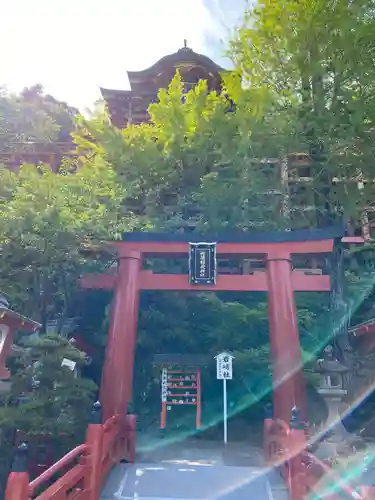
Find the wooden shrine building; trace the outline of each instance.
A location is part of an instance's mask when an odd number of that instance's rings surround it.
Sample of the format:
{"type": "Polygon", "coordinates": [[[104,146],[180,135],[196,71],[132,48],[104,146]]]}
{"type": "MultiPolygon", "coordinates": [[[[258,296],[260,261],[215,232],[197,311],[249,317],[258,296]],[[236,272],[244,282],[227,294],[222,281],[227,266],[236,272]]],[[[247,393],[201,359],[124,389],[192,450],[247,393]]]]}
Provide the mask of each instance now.
{"type": "Polygon", "coordinates": [[[101,88],[101,94],[107,105],[112,123],[121,129],[129,123],[137,124],[148,121],[147,107],[156,100],[159,89],[168,87],[178,68],[187,91],[201,80],[207,80],[209,90],[220,91],[222,81],[221,74],[226,71],[206,56],[197,53],[188,47],[185,39],[184,47],[173,53],[162,58],[149,68],[141,71],[127,71],[131,90],[118,90],[101,88]]]}

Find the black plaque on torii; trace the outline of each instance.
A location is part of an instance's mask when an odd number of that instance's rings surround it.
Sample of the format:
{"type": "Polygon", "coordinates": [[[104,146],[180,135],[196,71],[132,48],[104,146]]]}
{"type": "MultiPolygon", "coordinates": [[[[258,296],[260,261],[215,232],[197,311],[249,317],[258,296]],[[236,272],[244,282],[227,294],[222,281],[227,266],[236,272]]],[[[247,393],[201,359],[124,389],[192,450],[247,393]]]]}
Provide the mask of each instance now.
{"type": "Polygon", "coordinates": [[[202,284],[207,285],[207,284],[212,285],[216,284],[216,243],[197,242],[199,243],[189,243],[190,248],[189,253],[189,280],[191,284],[196,285],[202,284]]]}

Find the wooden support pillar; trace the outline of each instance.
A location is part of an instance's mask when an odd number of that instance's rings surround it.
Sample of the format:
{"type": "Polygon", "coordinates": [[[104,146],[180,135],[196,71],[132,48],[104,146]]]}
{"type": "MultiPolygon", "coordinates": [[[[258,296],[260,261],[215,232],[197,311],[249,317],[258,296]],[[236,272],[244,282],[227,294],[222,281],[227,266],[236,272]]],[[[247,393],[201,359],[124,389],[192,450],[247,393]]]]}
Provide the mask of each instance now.
{"type": "Polygon", "coordinates": [[[132,397],[134,360],[136,344],[136,334],[138,318],[139,296],[140,289],[139,282],[141,263],[141,253],[137,251],[130,251],[121,255],[119,259],[119,265],[114,298],[112,307],[111,316],[101,388],[101,399],[103,410],[104,421],[112,415],[117,414],[126,414],[129,401],[132,397]]]}
{"type": "Polygon", "coordinates": [[[101,425],[101,405],[98,400],[93,406],[90,422],[87,429],[85,445],[86,443],[89,448],[89,462],[91,466],[91,471],[86,479],[85,489],[89,491],[89,496],[90,500],[99,500],[102,480],[103,443],[104,430],[104,426],[101,425]]]}
{"type": "Polygon", "coordinates": [[[29,482],[30,480],[28,470],[28,446],[26,442],[23,442],[19,444],[14,457],[11,471],[8,477],[5,493],[5,500],[29,500],[29,482]]]}
{"type": "Polygon", "coordinates": [[[290,421],[292,408],[297,405],[301,410],[302,419],[306,421],[306,402],[299,334],[296,313],[296,308],[294,296],[294,289],[292,279],[292,268],[291,257],[289,253],[282,254],[278,253],[274,255],[268,253],[267,265],[268,299],[270,330],[270,343],[273,367],[272,372],[274,396],[274,404],[275,418],[279,418],[288,423],[290,421]]]}
{"type": "Polygon", "coordinates": [[[305,500],[308,493],[304,465],[302,461],[302,454],[306,448],[306,440],[303,423],[300,417],[299,411],[296,407],[292,409],[291,415],[289,443],[288,444],[289,448],[288,452],[289,458],[289,480],[290,500],[305,500]]]}

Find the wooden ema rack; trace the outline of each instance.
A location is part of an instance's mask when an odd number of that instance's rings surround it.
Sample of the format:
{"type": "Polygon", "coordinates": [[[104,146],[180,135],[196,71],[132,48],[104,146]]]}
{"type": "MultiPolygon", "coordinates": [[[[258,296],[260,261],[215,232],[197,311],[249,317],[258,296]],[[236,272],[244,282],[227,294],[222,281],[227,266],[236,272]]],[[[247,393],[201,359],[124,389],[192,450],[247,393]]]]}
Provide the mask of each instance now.
{"type": "Polygon", "coordinates": [[[179,370],[163,367],[161,373],[161,399],[162,403],[160,428],[165,430],[167,423],[167,412],[172,410],[172,406],[182,406],[184,405],[195,406],[196,410],[196,428],[199,429],[201,422],[201,391],[200,370],[199,368],[179,370]]]}

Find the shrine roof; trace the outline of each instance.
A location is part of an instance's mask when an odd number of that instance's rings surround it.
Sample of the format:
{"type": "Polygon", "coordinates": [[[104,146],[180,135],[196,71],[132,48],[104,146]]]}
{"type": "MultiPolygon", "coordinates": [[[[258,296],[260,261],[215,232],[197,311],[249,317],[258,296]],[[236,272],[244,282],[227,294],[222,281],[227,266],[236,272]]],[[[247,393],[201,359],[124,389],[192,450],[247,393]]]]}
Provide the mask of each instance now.
{"type": "Polygon", "coordinates": [[[143,84],[153,80],[157,76],[170,70],[188,66],[204,68],[209,74],[216,75],[228,71],[218,65],[208,57],[204,55],[195,52],[186,46],[174,53],[163,57],[150,67],[139,71],[127,71],[131,90],[118,90],[114,89],[100,88],[101,93],[104,100],[126,100],[135,95],[149,95],[152,90],[155,90],[156,94],[158,89],[151,89],[146,90],[139,88],[139,84],[143,84]]]}
{"type": "Polygon", "coordinates": [[[228,243],[279,243],[286,242],[317,241],[331,239],[341,239],[345,234],[345,229],[341,226],[331,226],[331,227],[312,229],[304,229],[292,231],[254,231],[230,233],[209,233],[205,234],[191,233],[169,233],[147,232],[131,232],[123,234],[123,241],[134,242],[171,242],[194,243],[205,242],[228,243]]]}
{"type": "Polygon", "coordinates": [[[200,66],[215,74],[216,74],[228,71],[218,65],[207,56],[195,52],[189,47],[185,46],[174,53],[163,57],[150,67],[140,71],[128,71],[128,75],[130,84],[145,80],[159,74],[161,72],[168,68],[177,68],[185,65],[200,66]]]}
{"type": "Polygon", "coordinates": [[[104,100],[121,98],[125,100],[132,97],[134,93],[130,90],[122,90],[108,89],[100,87],[100,91],[104,100]]]}
{"type": "Polygon", "coordinates": [[[0,304],[0,319],[4,319],[8,318],[19,323],[19,328],[26,330],[36,331],[41,328],[41,324],[26,317],[0,304]]]}
{"type": "Polygon", "coordinates": [[[328,359],[318,359],[317,362],[316,371],[322,373],[344,373],[350,371],[348,367],[343,364],[339,361],[335,359],[330,360],[328,359]]]}
{"type": "Polygon", "coordinates": [[[354,336],[358,336],[369,333],[371,334],[375,332],[375,318],[371,318],[371,319],[354,326],[350,327],[348,331],[354,335],[354,336]]]}

